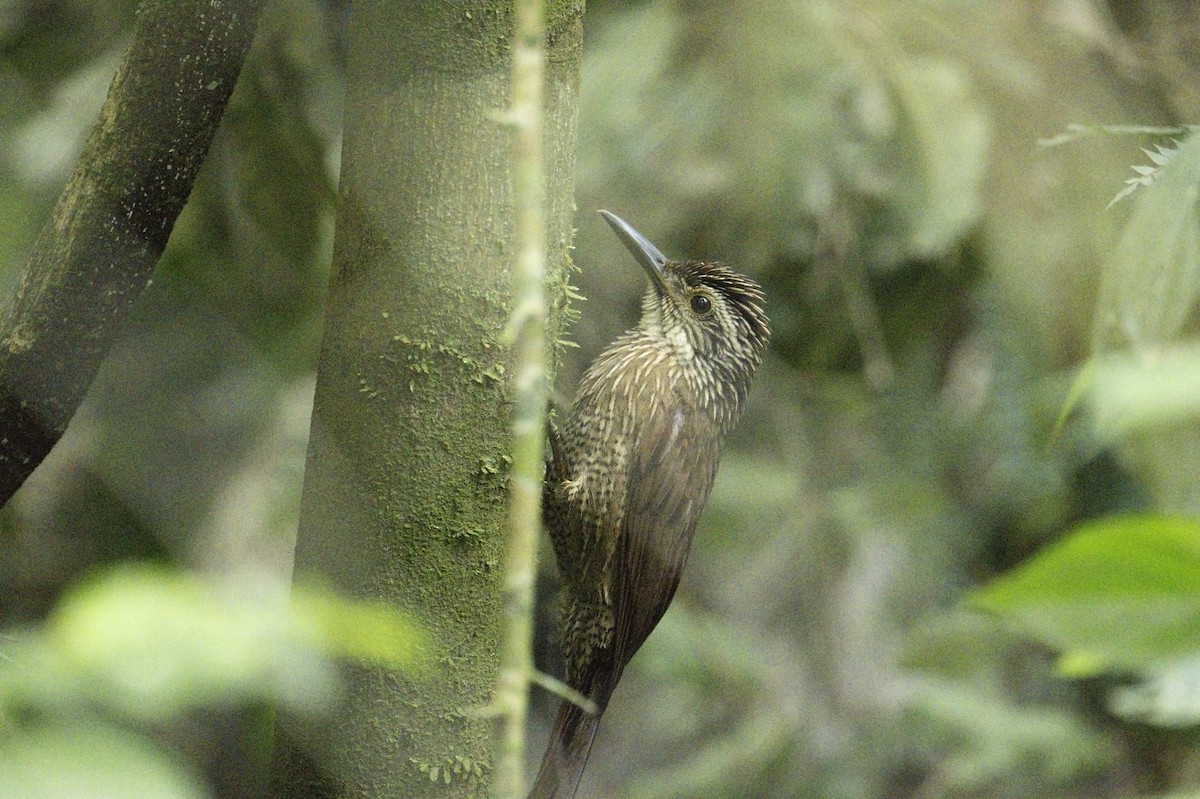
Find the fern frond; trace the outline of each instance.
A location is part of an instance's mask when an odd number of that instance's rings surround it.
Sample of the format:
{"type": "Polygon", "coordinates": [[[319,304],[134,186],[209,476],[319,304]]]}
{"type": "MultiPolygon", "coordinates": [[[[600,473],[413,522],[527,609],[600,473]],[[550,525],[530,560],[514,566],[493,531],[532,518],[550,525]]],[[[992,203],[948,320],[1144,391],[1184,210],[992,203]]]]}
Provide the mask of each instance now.
{"type": "Polygon", "coordinates": [[[1125,180],[1126,187],[1116,194],[1106,206],[1106,210],[1141,187],[1149,186],[1158,178],[1162,171],[1166,167],[1179,151],[1180,143],[1177,139],[1172,139],[1173,146],[1166,146],[1157,143],[1153,151],[1146,148],[1140,148],[1152,162],[1153,166],[1139,165],[1133,165],[1132,168],[1138,176],[1125,180]]]}

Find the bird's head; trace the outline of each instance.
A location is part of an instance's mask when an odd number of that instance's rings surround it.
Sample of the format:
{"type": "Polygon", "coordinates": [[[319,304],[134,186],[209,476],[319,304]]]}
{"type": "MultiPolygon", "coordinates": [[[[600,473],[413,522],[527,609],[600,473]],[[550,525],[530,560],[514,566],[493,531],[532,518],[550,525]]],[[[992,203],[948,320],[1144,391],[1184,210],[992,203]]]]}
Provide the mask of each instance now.
{"type": "Polygon", "coordinates": [[[650,285],[643,299],[640,327],[647,335],[665,340],[687,360],[694,359],[734,378],[751,377],[758,367],[770,336],[769,321],[764,311],[764,294],[758,283],[721,263],[693,261],[672,261],[635,229],[615,214],[601,210],[603,216],[649,277],[650,285]]]}

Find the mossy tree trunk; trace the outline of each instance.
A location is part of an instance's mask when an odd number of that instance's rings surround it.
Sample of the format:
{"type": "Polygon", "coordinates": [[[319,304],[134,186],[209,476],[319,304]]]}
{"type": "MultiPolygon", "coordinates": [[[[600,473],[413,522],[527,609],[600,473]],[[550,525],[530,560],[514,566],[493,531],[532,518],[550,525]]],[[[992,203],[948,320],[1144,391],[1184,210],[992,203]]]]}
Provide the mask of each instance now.
{"type": "MultiPolygon", "coordinates": [[[[362,669],[351,675],[346,706],[332,726],[304,732],[282,724],[285,751],[277,763],[276,783],[293,796],[477,797],[486,795],[495,724],[475,713],[488,704],[497,669],[505,489],[510,413],[502,336],[510,311],[512,244],[511,136],[502,119],[509,97],[512,10],[503,2],[361,0],[351,21],[347,103],[335,250],[317,387],[295,565],[298,580],[313,572],[360,596],[386,598],[418,615],[433,635],[435,647],[427,674],[406,676],[362,669]],[[297,739],[327,775],[323,786],[295,779],[297,739]]],[[[552,2],[547,12],[546,191],[551,297],[563,297],[569,254],[582,9],[580,0],[552,2]]]]}

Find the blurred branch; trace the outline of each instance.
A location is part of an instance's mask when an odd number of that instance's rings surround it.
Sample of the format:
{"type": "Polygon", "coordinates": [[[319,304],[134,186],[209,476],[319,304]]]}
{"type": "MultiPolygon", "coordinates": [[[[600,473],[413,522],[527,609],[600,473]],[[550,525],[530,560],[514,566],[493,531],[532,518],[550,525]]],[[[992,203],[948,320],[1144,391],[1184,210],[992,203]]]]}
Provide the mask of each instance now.
{"type": "Polygon", "coordinates": [[[523,768],[529,681],[533,668],[531,649],[534,588],[538,539],[541,526],[541,504],[548,388],[546,365],[546,238],[543,199],[544,174],[542,130],[543,119],[545,11],[542,0],[517,0],[515,7],[515,27],[512,66],[512,104],[508,118],[513,126],[517,261],[514,277],[514,309],[509,330],[513,338],[514,375],[513,464],[509,490],[509,512],[504,584],[503,635],[500,670],[494,703],[504,718],[493,793],[498,799],[520,799],[524,790],[523,768]]]}
{"type": "Polygon", "coordinates": [[[1107,135],[1114,136],[1132,135],[1137,136],[1149,135],[1162,136],[1180,136],[1197,131],[1200,127],[1195,125],[1175,126],[1115,125],[1086,125],[1073,123],[1066,126],[1065,130],[1054,136],[1038,139],[1038,146],[1049,148],[1065,145],[1083,139],[1107,135]]]}
{"type": "Polygon", "coordinates": [[[599,710],[595,702],[582,693],[572,688],[564,682],[552,676],[534,669],[529,674],[530,682],[540,687],[555,696],[577,705],[587,713],[593,715],[599,714],[599,710]]]}
{"type": "Polygon", "coordinates": [[[61,437],[134,303],[147,286],[210,145],[253,38],[262,0],[144,0],[138,9],[134,35],[78,163],[30,255],[18,288],[0,322],[0,504],[6,503],[61,437]]]}
{"type": "Polygon", "coordinates": [[[863,362],[863,375],[873,390],[882,392],[891,384],[895,374],[895,369],[888,351],[880,315],[872,297],[864,266],[860,258],[851,256],[852,237],[841,223],[831,222],[820,226],[820,236],[833,266],[833,272],[845,299],[847,317],[853,330],[863,362]]]}

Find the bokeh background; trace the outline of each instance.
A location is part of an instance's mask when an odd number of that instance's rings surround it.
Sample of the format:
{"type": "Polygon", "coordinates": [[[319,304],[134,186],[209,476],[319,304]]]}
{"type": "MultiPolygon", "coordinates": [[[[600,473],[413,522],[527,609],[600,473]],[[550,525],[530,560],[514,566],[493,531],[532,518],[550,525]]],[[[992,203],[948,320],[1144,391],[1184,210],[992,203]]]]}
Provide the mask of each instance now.
{"type": "MultiPolygon", "coordinates": [[[[1200,785],[1199,714],[1164,726],[1144,707],[1111,701],[1132,677],[1064,678],[1053,653],[962,605],[963,593],[1010,569],[1081,521],[1124,511],[1195,512],[1199,437],[1187,418],[1168,418],[1168,433],[1123,437],[1068,401],[1080,370],[1099,349],[1185,340],[1192,330],[1190,293],[1152,304],[1120,280],[1119,239],[1141,194],[1108,204],[1166,136],[1105,134],[1102,125],[1182,125],[1200,120],[1200,10],[1186,0],[1003,0],[999,2],[848,0],[591,0],[587,14],[578,165],[575,280],[585,297],[557,383],[567,395],[590,357],[635,320],[642,278],[594,209],[617,211],[671,255],[726,260],[763,281],[776,335],[745,419],[731,441],[676,604],[628,671],[602,726],[580,798],[888,797],[1162,797],[1200,785]],[[1139,338],[1122,323],[1132,308],[1159,324],[1139,338]],[[1071,143],[1042,145],[1074,123],[1092,126],[1071,143]]],[[[134,558],[179,563],[226,580],[280,584],[288,578],[331,242],[348,2],[274,0],[194,195],[148,293],[61,444],[0,517],[0,620],[7,629],[39,622],[68,585],[100,564],[134,558]]],[[[136,4],[130,0],[0,0],[0,280],[10,287],[77,155],[127,41],[136,4]]],[[[553,567],[544,554],[538,662],[554,669],[553,567]]],[[[182,750],[197,771],[219,759],[197,724],[182,750]]],[[[553,701],[537,691],[530,739],[540,747],[553,701]]],[[[236,775],[209,776],[214,796],[248,795],[236,775]]],[[[1195,686],[1174,701],[1195,703],[1195,686]]]]}

